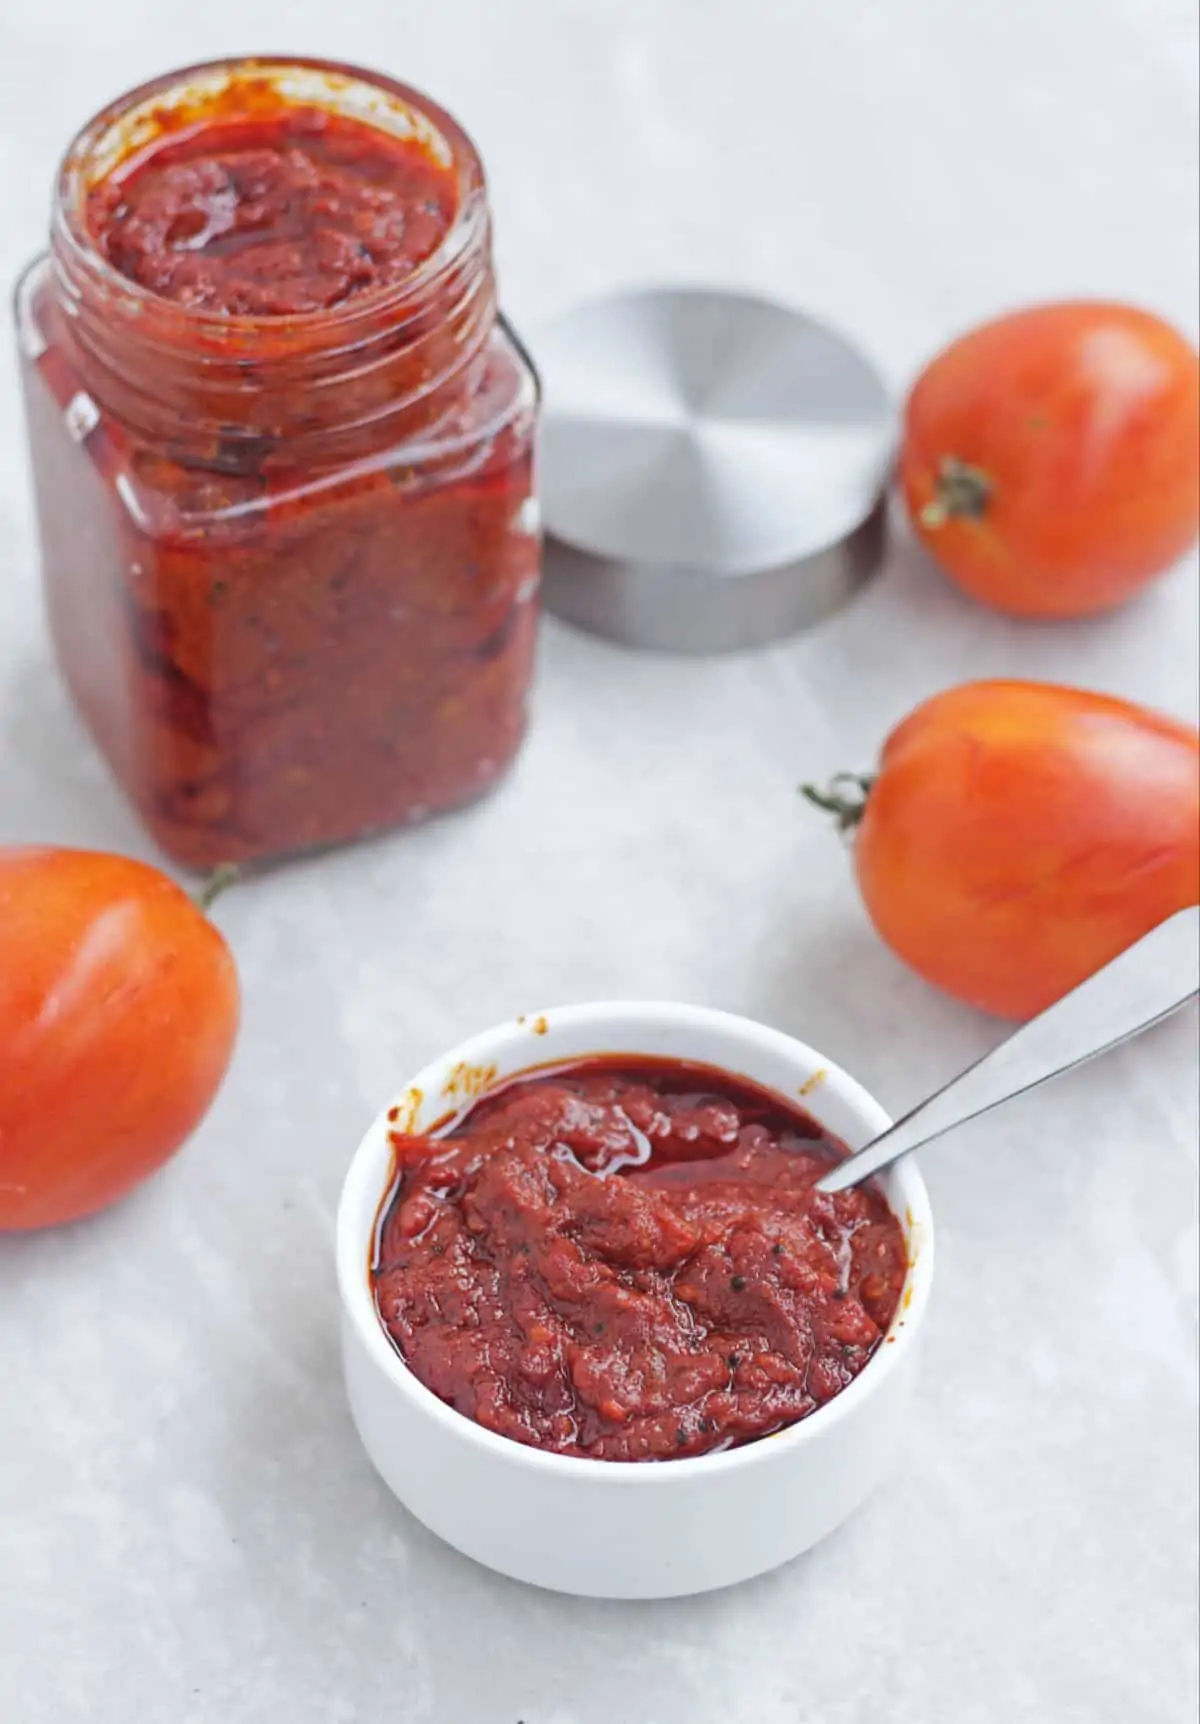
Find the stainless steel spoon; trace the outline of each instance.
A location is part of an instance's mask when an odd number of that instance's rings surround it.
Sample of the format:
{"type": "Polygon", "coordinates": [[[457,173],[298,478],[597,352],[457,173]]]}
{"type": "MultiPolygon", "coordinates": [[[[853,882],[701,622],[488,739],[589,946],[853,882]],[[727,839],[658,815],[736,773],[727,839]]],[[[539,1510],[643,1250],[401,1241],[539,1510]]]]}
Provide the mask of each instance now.
{"type": "Polygon", "coordinates": [[[818,1181],[818,1189],[831,1193],[854,1186],[907,1154],[1006,1101],[1094,1058],[1163,1020],[1200,993],[1200,905],[1177,912],[1003,1042],[818,1181]]]}

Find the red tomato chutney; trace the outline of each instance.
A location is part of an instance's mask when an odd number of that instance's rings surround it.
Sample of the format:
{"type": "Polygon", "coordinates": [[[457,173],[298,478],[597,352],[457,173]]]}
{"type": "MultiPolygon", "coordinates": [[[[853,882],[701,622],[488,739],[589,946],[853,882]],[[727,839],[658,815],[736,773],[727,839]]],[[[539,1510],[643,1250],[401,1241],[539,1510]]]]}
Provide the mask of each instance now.
{"type": "Polygon", "coordinates": [[[538,385],[530,365],[498,314],[485,179],[475,147],[447,113],[401,84],[324,62],[248,60],[179,72],[122,98],[84,129],[67,154],[56,195],[49,257],[35,263],[18,289],[18,327],[48,608],[56,657],[72,696],[118,781],[161,848],[186,867],[275,858],[412,822],[478,798],[504,774],[523,738],[535,640],[540,552],[532,468],[538,385]]]}
{"type": "Polygon", "coordinates": [[[229,315],[286,316],[328,309],[352,295],[404,280],[441,243],[452,224],[458,201],[457,175],[418,138],[395,136],[354,119],[303,105],[243,118],[237,110],[209,115],[205,123],[162,138],[90,189],[84,220],[99,250],[127,279],[180,303],[229,315]]]}
{"type": "Polygon", "coordinates": [[[616,1057],[532,1072],[507,1083],[428,1136],[393,1135],[395,1182],[382,1207],[371,1273],[382,1325],[413,1374],[446,1403],[492,1431],[558,1454],[619,1461],[664,1460],[715,1452],[768,1435],[805,1417],[850,1384],[880,1344],[897,1309],[907,1270],[905,1238],[881,1191],[872,1185],[831,1196],[815,1191],[814,1181],[847,1150],[801,1109],[743,1079],[695,1063],[616,1057]]]}

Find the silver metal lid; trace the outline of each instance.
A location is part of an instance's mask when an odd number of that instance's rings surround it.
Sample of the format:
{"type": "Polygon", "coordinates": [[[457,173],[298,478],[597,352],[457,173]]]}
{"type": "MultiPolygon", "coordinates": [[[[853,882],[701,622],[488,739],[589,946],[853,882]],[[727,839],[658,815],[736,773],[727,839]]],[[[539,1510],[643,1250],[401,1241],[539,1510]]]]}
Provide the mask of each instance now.
{"type": "Polygon", "coordinates": [[[701,652],[760,643],[807,626],[841,605],[877,566],[883,549],[885,491],[893,448],[894,416],[886,389],[870,363],[845,339],[803,314],[761,299],[706,289],[658,289],[618,294],[576,308],[541,331],[534,347],[544,386],[540,489],[548,540],[544,592],[547,608],[575,623],[632,645],[701,652]]]}

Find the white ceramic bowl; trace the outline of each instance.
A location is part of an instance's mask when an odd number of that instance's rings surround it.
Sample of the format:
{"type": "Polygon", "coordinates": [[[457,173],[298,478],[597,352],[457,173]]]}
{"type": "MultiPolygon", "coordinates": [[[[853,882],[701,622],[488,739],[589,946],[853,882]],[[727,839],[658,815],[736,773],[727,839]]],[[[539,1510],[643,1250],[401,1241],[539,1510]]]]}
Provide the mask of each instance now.
{"type": "Polygon", "coordinates": [[[398,1109],[402,1129],[425,1131],[480,1090],[531,1066],[618,1053],[689,1059],[726,1069],[795,1099],[834,1135],[856,1148],[889,1124],[886,1114],[857,1083],[806,1045],[754,1022],[712,1010],[673,1004],[611,1003],[568,1007],[509,1022],[468,1041],[427,1066],[381,1113],[353,1157],[339,1207],[337,1243],[345,1376],[351,1411],[367,1452],[391,1490],[426,1526],[469,1557],[517,1579],[567,1593],[631,1599],[694,1594],[749,1578],[793,1558],[837,1527],[883,1477],[891,1460],[913,1376],[916,1337],[927,1302],[933,1266],[933,1230],[925,1187],[911,1159],[892,1171],[884,1190],[907,1235],[910,1268],[895,1320],[885,1342],[845,1391],[799,1423],[772,1436],[720,1454],[655,1463],[620,1463],[548,1454],[489,1431],[448,1407],[410,1373],[380,1325],[369,1280],[369,1263],[378,1209],[391,1177],[389,1110],[398,1109]]]}

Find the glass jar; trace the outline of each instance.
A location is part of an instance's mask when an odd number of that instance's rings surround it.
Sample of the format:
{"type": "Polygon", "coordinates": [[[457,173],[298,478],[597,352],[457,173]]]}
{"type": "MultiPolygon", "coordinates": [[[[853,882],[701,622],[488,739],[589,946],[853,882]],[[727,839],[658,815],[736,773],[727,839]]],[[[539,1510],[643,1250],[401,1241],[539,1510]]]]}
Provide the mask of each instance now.
{"type": "MultiPolygon", "coordinates": [[[[243,60],[203,66],[160,79],[118,100],[83,130],[67,153],[56,192],[49,254],[35,261],[17,288],[17,317],[49,617],[58,662],[75,702],[119,782],[162,850],[198,869],[329,846],[468,802],[495,783],[522,741],[534,645],[540,550],[531,471],[538,388],[531,366],[497,312],[484,174],[474,146],[450,117],[415,91],[365,72],[316,61],[243,60]],[[406,274],[292,313],[260,294],[249,310],[214,309],[190,288],[173,298],[116,268],[96,223],[96,199],[125,221],[121,174],[176,144],[223,148],[300,114],[304,124],[369,128],[382,147],[420,151],[447,180],[447,230],[406,274]]],[[[159,228],[164,269],[194,268],[196,212],[159,228]]],[[[265,251],[266,287],[278,255],[265,251]]]]}

